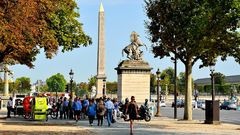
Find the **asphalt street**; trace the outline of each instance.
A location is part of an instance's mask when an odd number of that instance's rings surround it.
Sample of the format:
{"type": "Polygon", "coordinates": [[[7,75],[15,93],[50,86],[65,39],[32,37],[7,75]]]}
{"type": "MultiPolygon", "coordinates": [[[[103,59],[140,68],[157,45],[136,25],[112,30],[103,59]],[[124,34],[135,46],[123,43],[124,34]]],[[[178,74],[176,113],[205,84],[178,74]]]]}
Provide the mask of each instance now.
{"type": "MultiPolygon", "coordinates": [[[[236,124],[240,125],[240,111],[232,110],[220,110],[220,121],[222,122],[236,124]]],[[[205,118],[205,110],[199,109],[193,109],[193,119],[196,120],[203,120],[204,122],[205,118]]],[[[161,112],[162,116],[168,117],[170,118],[174,118],[174,109],[171,107],[161,107],[161,112]]],[[[179,119],[183,119],[184,109],[182,108],[177,108],[177,118],[179,119]]]]}

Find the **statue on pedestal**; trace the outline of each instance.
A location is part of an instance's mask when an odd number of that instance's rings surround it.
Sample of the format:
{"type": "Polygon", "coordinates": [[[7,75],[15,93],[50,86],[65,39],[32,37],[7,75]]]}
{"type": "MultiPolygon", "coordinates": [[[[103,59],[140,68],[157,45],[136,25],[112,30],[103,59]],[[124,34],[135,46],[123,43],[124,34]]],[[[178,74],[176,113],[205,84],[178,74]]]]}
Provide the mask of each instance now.
{"type": "Polygon", "coordinates": [[[125,52],[127,54],[127,58],[129,58],[131,60],[142,60],[143,51],[140,50],[139,47],[144,46],[146,47],[146,51],[147,50],[147,46],[139,40],[138,36],[139,38],[139,36],[134,30],[131,34],[130,38],[131,40],[131,44],[127,45],[122,51],[122,55],[124,55],[125,52]]]}

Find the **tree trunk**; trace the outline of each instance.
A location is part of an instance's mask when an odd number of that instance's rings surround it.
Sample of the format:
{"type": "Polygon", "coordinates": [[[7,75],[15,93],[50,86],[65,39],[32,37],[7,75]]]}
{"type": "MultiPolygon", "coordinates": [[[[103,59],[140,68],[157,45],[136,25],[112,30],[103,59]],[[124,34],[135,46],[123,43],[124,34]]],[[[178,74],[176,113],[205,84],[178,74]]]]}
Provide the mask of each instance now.
{"type": "Polygon", "coordinates": [[[192,61],[190,60],[188,60],[185,65],[185,76],[186,80],[185,91],[186,89],[185,98],[184,113],[184,120],[192,120],[192,61]]]}

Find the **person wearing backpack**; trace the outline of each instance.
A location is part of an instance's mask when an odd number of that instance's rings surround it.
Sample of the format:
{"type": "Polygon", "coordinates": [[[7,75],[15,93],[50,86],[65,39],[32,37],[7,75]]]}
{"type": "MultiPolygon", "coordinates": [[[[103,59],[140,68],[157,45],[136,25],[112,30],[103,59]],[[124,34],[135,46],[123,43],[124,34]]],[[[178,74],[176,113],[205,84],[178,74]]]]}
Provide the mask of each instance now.
{"type": "Polygon", "coordinates": [[[103,120],[106,109],[105,108],[104,103],[102,99],[103,98],[100,98],[97,105],[97,112],[98,126],[100,126],[100,121],[101,123],[101,127],[103,124],[103,120]]]}
{"type": "Polygon", "coordinates": [[[89,119],[89,123],[91,127],[93,124],[93,122],[95,118],[96,114],[96,104],[95,106],[94,101],[92,98],[89,103],[89,106],[87,108],[87,114],[89,119]]]}
{"type": "Polygon", "coordinates": [[[130,126],[130,135],[133,135],[133,121],[137,119],[138,115],[138,107],[136,103],[134,95],[133,97],[132,95],[131,100],[128,104],[128,105],[126,109],[126,114],[129,114],[130,126]]]}

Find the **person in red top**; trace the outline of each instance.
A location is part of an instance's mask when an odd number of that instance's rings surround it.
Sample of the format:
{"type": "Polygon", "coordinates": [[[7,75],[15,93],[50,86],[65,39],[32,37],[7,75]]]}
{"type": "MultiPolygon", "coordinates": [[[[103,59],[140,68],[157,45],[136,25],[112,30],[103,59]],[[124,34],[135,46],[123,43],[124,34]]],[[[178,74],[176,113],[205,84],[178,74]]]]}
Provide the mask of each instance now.
{"type": "Polygon", "coordinates": [[[134,95],[133,97],[132,95],[131,100],[128,104],[126,110],[126,114],[130,115],[129,116],[130,124],[130,135],[133,135],[133,121],[137,119],[138,115],[138,107],[136,103],[134,95]]]}

